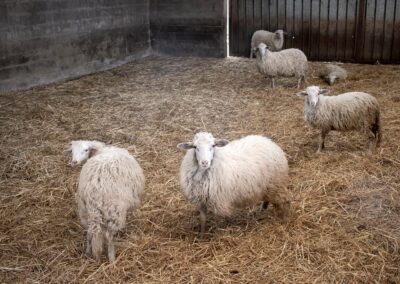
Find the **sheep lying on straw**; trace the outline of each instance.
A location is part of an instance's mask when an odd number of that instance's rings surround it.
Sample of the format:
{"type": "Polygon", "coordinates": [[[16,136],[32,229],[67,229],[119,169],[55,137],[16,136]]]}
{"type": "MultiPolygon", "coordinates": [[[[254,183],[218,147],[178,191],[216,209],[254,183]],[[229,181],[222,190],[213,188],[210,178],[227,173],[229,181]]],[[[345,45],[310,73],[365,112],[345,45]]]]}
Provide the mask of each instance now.
{"type": "Polygon", "coordinates": [[[347,76],[347,71],[341,67],[336,65],[330,64],[325,64],[320,74],[320,77],[324,79],[329,85],[333,85],[336,81],[337,80],[346,80],[347,76]]]}

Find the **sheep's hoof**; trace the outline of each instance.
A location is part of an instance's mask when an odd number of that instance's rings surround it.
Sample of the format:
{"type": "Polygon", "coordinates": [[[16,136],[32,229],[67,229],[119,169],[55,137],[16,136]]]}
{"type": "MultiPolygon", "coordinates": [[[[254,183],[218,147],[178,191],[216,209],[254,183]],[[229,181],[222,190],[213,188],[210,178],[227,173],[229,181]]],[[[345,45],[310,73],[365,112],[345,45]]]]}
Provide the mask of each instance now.
{"type": "Polygon", "coordinates": [[[93,256],[90,249],[86,249],[85,252],[85,256],[88,258],[92,258],[93,256]]]}
{"type": "Polygon", "coordinates": [[[290,213],[290,209],[291,207],[290,202],[286,202],[281,204],[276,204],[278,216],[281,218],[281,222],[283,223],[287,223],[289,221],[290,213]]]}
{"type": "Polygon", "coordinates": [[[109,262],[112,263],[114,262],[116,258],[115,259],[115,255],[108,255],[109,262]]]}
{"type": "Polygon", "coordinates": [[[197,236],[199,240],[205,240],[207,235],[207,234],[208,233],[199,231],[197,236]]]}

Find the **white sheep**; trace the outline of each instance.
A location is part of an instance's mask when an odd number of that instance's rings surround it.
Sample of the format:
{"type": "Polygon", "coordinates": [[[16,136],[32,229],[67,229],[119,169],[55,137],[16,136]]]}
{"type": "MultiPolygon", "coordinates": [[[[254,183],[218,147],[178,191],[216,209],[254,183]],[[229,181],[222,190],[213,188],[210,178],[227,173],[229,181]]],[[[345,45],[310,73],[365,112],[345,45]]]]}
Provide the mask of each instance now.
{"type": "Polygon", "coordinates": [[[324,147],[325,136],[332,130],[342,131],[359,130],[363,132],[368,138],[368,148],[370,154],[375,148],[379,146],[382,136],[382,131],[380,123],[380,110],[378,102],[375,97],[363,92],[351,92],[345,93],[335,96],[325,96],[321,95],[328,91],[324,89],[321,89],[317,86],[310,86],[304,91],[297,93],[298,96],[306,96],[304,111],[305,121],[312,127],[321,130],[319,146],[317,153],[321,152],[324,147]]]}
{"type": "Polygon", "coordinates": [[[201,235],[205,233],[206,214],[208,208],[215,214],[222,216],[230,216],[235,208],[253,205],[259,202],[263,202],[263,207],[267,208],[269,202],[273,203],[285,221],[288,217],[290,206],[290,193],[287,188],[288,176],[288,163],[284,152],[279,146],[266,137],[254,135],[248,136],[231,142],[221,139],[215,139],[211,133],[201,132],[195,135],[192,142],[178,144],[177,148],[188,150],[182,162],[180,170],[180,182],[182,192],[186,199],[197,206],[200,214],[201,235]]]}
{"type": "Polygon", "coordinates": [[[300,88],[302,82],[305,83],[307,74],[308,64],[307,58],[301,50],[297,49],[286,49],[281,51],[275,52],[269,51],[267,47],[264,43],[260,43],[256,50],[256,55],[257,59],[256,62],[257,67],[260,73],[267,77],[271,79],[272,88],[275,88],[274,78],[279,76],[288,77],[294,77],[298,78],[298,83],[297,87],[300,88]]]}
{"type": "Polygon", "coordinates": [[[70,148],[66,150],[66,154],[72,154],[71,166],[76,166],[84,164],[80,174],[78,190],[75,197],[78,207],[78,215],[83,226],[87,229],[86,250],[86,255],[92,255],[96,260],[100,259],[103,249],[103,240],[107,243],[108,257],[110,262],[115,261],[115,250],[113,240],[114,235],[120,230],[125,227],[126,217],[128,210],[135,209],[140,205],[143,194],[145,181],[142,169],[136,160],[127,150],[113,146],[108,146],[101,142],[95,141],[80,141],[71,141],[70,148]]]}
{"type": "Polygon", "coordinates": [[[251,41],[251,45],[250,58],[253,58],[253,54],[254,50],[260,43],[264,43],[265,44],[269,47],[271,51],[278,51],[282,49],[284,42],[284,35],[288,35],[288,33],[284,32],[285,31],[279,29],[274,32],[270,32],[265,30],[259,30],[255,31],[252,37],[251,41]]]}
{"type": "Polygon", "coordinates": [[[339,66],[332,64],[325,64],[323,68],[320,73],[320,77],[324,79],[329,85],[333,85],[334,84],[336,80],[346,80],[347,76],[347,71],[343,68],[339,66]]]}

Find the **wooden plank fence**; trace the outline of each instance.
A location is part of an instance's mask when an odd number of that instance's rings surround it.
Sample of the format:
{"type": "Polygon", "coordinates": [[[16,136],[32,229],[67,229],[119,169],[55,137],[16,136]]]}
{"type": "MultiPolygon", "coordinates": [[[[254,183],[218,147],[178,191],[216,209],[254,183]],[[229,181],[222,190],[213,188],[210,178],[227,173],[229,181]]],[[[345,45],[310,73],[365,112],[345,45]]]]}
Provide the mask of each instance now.
{"type": "Polygon", "coordinates": [[[249,56],[251,37],[255,30],[263,29],[271,31],[278,29],[283,29],[293,34],[295,38],[286,38],[285,48],[295,47],[304,51],[310,60],[319,60],[368,63],[400,63],[400,0],[267,0],[230,0],[230,54],[234,56],[249,56]]]}

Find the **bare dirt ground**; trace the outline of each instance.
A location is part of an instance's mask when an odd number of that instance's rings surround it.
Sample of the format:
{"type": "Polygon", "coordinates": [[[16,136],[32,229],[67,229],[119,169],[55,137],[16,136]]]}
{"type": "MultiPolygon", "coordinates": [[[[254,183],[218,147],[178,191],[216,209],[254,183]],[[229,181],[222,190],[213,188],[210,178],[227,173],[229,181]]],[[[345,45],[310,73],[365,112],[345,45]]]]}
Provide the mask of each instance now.
{"type": "MultiPolygon", "coordinates": [[[[268,83],[256,70],[254,61],[236,58],[213,59],[148,57],[112,70],[69,81],[23,91],[0,94],[0,283],[9,283],[323,283],[400,283],[400,66],[343,64],[350,74],[348,80],[329,88],[332,94],[348,91],[366,91],[377,97],[382,109],[383,143],[374,156],[366,156],[366,140],[356,132],[328,134],[325,153],[317,155],[318,131],[309,128],[303,120],[303,99],[295,96],[296,79],[277,80],[277,89],[271,90],[268,83]],[[272,206],[265,213],[257,207],[240,210],[233,217],[225,219],[210,215],[207,235],[203,240],[198,237],[198,220],[195,208],[186,202],[179,191],[178,172],[183,153],[176,149],[176,144],[191,139],[196,131],[208,130],[220,138],[234,139],[250,134],[261,134],[270,137],[284,149],[288,156],[290,167],[290,187],[294,197],[292,215],[288,223],[282,225],[272,206]],[[84,256],[84,232],[77,218],[74,196],[79,170],[68,167],[69,159],[61,153],[72,139],[95,139],[124,147],[137,157],[146,174],[146,196],[141,208],[129,217],[126,230],[117,236],[117,261],[109,265],[105,258],[100,264],[84,256]]],[[[322,63],[312,63],[311,74],[307,83],[326,86],[315,72],[322,63]]]]}

